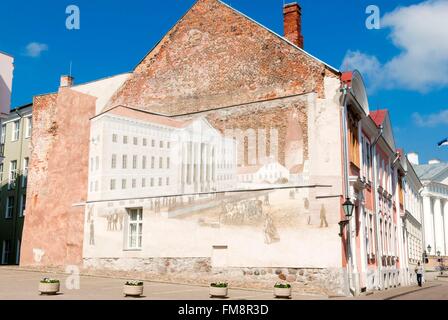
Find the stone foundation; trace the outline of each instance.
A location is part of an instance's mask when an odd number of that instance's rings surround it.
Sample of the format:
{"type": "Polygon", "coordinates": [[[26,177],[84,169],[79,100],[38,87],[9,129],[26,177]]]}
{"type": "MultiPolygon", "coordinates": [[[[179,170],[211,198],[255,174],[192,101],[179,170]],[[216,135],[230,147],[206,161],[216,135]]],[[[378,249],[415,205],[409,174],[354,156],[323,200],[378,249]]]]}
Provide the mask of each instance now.
{"type": "Polygon", "coordinates": [[[327,296],[345,296],[346,277],[343,269],[291,268],[212,268],[210,258],[148,258],[144,259],[134,258],[84,258],[84,272],[92,275],[113,276],[152,281],[175,282],[190,284],[208,285],[212,282],[217,281],[229,282],[232,287],[271,290],[275,283],[281,281],[286,281],[292,284],[294,291],[300,294],[327,296]]]}

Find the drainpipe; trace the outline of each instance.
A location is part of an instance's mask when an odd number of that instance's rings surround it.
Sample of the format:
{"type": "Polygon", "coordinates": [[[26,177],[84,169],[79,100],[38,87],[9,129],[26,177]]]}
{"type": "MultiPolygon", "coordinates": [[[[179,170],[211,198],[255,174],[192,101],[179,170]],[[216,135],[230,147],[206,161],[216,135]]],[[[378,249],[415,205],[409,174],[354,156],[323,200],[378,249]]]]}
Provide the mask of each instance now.
{"type": "MultiPolygon", "coordinates": [[[[341,90],[343,93],[343,103],[341,109],[342,113],[343,141],[343,156],[344,184],[344,189],[345,200],[350,198],[349,165],[348,138],[347,134],[348,130],[347,123],[347,102],[348,98],[347,97],[349,88],[346,83],[341,90]]],[[[347,226],[346,233],[346,249],[347,271],[348,288],[350,292],[354,295],[356,295],[356,288],[353,288],[352,284],[353,280],[352,273],[353,265],[352,256],[350,251],[351,243],[351,234],[350,221],[345,225],[347,226]]]]}
{"type": "Polygon", "coordinates": [[[377,158],[375,148],[379,140],[383,135],[384,129],[381,124],[379,134],[372,144],[371,143],[370,149],[373,161],[372,166],[373,171],[372,186],[373,193],[374,197],[374,201],[373,203],[374,207],[375,223],[375,231],[376,235],[375,237],[376,257],[378,265],[378,284],[381,284],[382,259],[380,259],[379,227],[379,223],[378,219],[379,219],[377,210],[378,206],[377,188],[376,183],[378,173],[377,170],[377,158]]]}

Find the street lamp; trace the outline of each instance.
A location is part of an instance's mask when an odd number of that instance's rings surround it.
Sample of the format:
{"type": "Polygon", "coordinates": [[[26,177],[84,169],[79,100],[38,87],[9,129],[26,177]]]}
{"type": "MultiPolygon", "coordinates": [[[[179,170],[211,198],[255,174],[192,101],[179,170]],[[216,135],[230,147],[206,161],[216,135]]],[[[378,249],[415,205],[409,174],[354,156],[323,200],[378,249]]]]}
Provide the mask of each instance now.
{"type": "Polygon", "coordinates": [[[430,245],[427,246],[427,247],[429,255],[430,255],[431,251],[431,249],[432,249],[430,245]]]}
{"type": "Polygon", "coordinates": [[[355,206],[350,200],[351,199],[347,198],[343,205],[342,204],[343,208],[345,214],[348,219],[353,215],[353,213],[355,206]]]}
{"type": "Polygon", "coordinates": [[[353,213],[355,206],[350,200],[350,198],[346,198],[346,200],[343,204],[342,206],[344,211],[345,217],[346,215],[346,220],[339,222],[340,230],[339,236],[342,237],[343,235],[343,228],[347,225],[349,224],[350,219],[353,214],[353,213]]]}

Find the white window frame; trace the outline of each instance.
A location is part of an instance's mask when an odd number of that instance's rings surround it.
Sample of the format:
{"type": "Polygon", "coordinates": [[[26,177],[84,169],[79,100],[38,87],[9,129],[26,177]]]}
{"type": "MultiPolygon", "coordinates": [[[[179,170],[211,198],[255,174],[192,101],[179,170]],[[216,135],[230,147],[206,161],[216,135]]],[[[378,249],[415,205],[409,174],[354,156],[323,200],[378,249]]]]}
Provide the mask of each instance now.
{"type": "Polygon", "coordinates": [[[29,164],[29,158],[27,157],[26,156],[23,160],[23,167],[22,184],[22,188],[25,188],[27,185],[28,172],[29,164]]]}
{"type": "Polygon", "coordinates": [[[11,219],[13,218],[14,204],[15,200],[13,196],[8,196],[6,199],[6,206],[5,215],[5,219],[11,219]],[[12,198],[12,202],[10,201],[12,198]]]}
{"type": "Polygon", "coordinates": [[[3,240],[2,249],[2,259],[1,263],[4,265],[8,264],[11,252],[11,241],[9,240],[3,240]],[[8,245],[7,247],[7,243],[9,243],[9,247],[8,245]],[[6,250],[7,248],[8,247],[8,250],[6,250]]]}
{"type": "Polygon", "coordinates": [[[20,136],[20,120],[16,120],[14,121],[13,122],[13,129],[11,133],[11,141],[14,142],[19,140],[20,136]]]}
{"type": "Polygon", "coordinates": [[[25,138],[27,139],[31,137],[32,131],[32,117],[30,116],[25,118],[25,125],[26,123],[25,130],[25,138]]]}
{"type": "Polygon", "coordinates": [[[0,137],[1,141],[0,140],[1,144],[5,144],[6,140],[6,128],[7,130],[6,124],[3,124],[1,127],[1,139],[0,137]]]}
{"type": "Polygon", "coordinates": [[[10,163],[8,181],[8,189],[11,190],[15,188],[16,187],[17,173],[18,164],[17,160],[11,160],[10,163]],[[14,163],[14,167],[13,165],[14,163]]]}
{"type": "Polygon", "coordinates": [[[143,208],[132,208],[127,210],[128,211],[127,220],[126,246],[126,250],[142,250],[143,234],[143,208]],[[135,226],[135,236],[133,236],[132,230],[132,226],[135,226]],[[132,215],[136,212],[136,219],[132,219],[132,215]]]}
{"type": "Polygon", "coordinates": [[[26,214],[26,194],[22,194],[20,197],[20,202],[19,213],[19,217],[24,217],[26,214]]]}

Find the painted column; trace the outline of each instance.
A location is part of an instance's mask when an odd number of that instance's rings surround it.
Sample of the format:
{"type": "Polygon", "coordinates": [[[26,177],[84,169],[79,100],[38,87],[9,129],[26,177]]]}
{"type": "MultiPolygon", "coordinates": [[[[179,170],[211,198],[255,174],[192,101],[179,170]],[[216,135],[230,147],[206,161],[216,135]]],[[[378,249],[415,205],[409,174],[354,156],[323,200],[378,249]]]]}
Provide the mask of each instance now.
{"type": "Polygon", "coordinates": [[[423,217],[424,225],[425,237],[424,250],[427,250],[428,245],[432,247],[433,248],[435,248],[434,239],[433,226],[434,224],[431,205],[431,198],[428,194],[423,197],[423,217]]]}
{"type": "Polygon", "coordinates": [[[444,203],[443,207],[444,227],[444,244],[445,244],[443,252],[444,256],[447,256],[448,254],[448,201],[447,199],[444,203]]]}
{"type": "Polygon", "coordinates": [[[444,237],[443,224],[442,205],[441,200],[440,198],[436,198],[434,204],[434,225],[435,241],[434,254],[435,256],[439,250],[441,253],[444,247],[444,237]]]}

